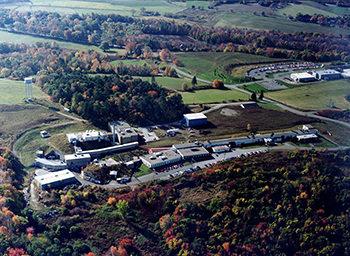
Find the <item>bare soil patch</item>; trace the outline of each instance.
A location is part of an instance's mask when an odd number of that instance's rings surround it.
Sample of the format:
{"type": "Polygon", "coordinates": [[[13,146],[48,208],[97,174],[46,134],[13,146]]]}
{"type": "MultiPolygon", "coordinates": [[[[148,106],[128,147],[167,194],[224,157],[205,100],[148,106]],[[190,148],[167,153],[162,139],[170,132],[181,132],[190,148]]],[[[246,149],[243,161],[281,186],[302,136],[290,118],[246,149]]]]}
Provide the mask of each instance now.
{"type": "Polygon", "coordinates": [[[233,109],[227,108],[223,108],[220,112],[220,114],[227,116],[234,116],[239,114],[239,111],[233,109]]]}

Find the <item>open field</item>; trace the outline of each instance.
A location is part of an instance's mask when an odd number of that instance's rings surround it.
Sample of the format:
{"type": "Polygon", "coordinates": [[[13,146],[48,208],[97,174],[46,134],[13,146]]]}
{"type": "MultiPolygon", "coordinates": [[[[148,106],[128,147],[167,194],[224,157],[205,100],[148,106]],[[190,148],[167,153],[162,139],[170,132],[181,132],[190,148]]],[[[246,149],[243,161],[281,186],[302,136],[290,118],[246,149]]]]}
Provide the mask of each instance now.
{"type": "MultiPolygon", "coordinates": [[[[181,91],[182,89],[182,85],[184,82],[187,83],[187,84],[189,88],[192,87],[191,81],[193,80],[187,77],[179,78],[163,77],[159,76],[161,77],[155,77],[155,80],[158,84],[167,88],[176,90],[181,91]]],[[[139,78],[145,81],[151,82],[151,77],[139,77],[135,76],[134,78],[139,78]]],[[[197,81],[197,86],[207,85],[208,84],[200,81],[197,81]]]]}
{"type": "MultiPolygon", "coordinates": [[[[55,124],[59,123],[67,119],[59,115],[53,111],[39,106],[35,106],[30,104],[21,104],[19,105],[0,105],[0,146],[7,146],[11,147],[13,143],[16,139],[18,135],[29,129],[34,129],[40,127],[44,127],[48,125],[55,124]]],[[[40,136],[38,131],[39,138],[40,136]]]]}
{"type": "Polygon", "coordinates": [[[253,92],[257,92],[255,93],[262,91],[266,92],[269,91],[269,90],[263,87],[256,83],[251,83],[253,84],[248,84],[244,86],[239,86],[237,87],[253,92]]]}
{"type": "Polygon", "coordinates": [[[316,13],[316,14],[320,14],[325,16],[336,17],[337,15],[333,13],[310,6],[309,6],[302,4],[293,4],[281,9],[277,9],[276,12],[281,15],[283,15],[284,12],[287,15],[291,15],[294,17],[299,13],[303,14],[303,15],[307,14],[312,15],[316,13]]]}
{"type": "MultiPolygon", "coordinates": [[[[72,43],[59,40],[54,40],[41,37],[38,37],[29,35],[25,35],[17,33],[13,33],[4,31],[0,31],[0,43],[18,43],[33,44],[36,42],[47,42],[51,43],[53,41],[57,42],[60,48],[64,48],[76,50],[89,50],[89,49],[97,51],[102,53],[103,52],[100,48],[96,46],[80,44],[76,43],[72,43]]],[[[121,49],[111,49],[114,54],[118,53],[122,54],[125,50],[121,49]]]]}
{"type": "Polygon", "coordinates": [[[221,102],[233,100],[236,101],[243,100],[247,100],[250,96],[246,94],[235,90],[223,90],[213,89],[209,89],[207,90],[197,90],[193,92],[181,92],[181,94],[183,98],[183,102],[186,104],[197,104],[202,103],[221,102]]]}
{"type": "Polygon", "coordinates": [[[344,97],[350,94],[350,83],[345,80],[334,80],[336,81],[322,82],[313,84],[309,84],[304,86],[280,91],[268,92],[265,96],[274,100],[278,101],[282,103],[299,109],[310,110],[316,110],[329,109],[330,99],[335,102],[335,107],[341,109],[350,109],[350,103],[344,97]]]}
{"type": "MultiPolygon", "coordinates": [[[[349,146],[350,144],[350,138],[349,134],[350,132],[350,128],[331,122],[326,121],[328,122],[314,123],[314,127],[318,129],[319,130],[325,130],[329,131],[332,135],[331,137],[327,134],[323,134],[321,135],[337,143],[342,146],[349,146]]],[[[323,146],[321,147],[325,147],[327,146],[323,146]]]]}
{"type": "MultiPolygon", "coordinates": [[[[25,90],[24,85],[24,81],[17,81],[6,79],[0,79],[0,104],[17,104],[22,103],[22,100],[24,97],[25,90]]],[[[48,95],[41,91],[39,87],[38,87],[33,84],[33,97],[39,99],[48,98],[48,95]]]]}
{"type": "Polygon", "coordinates": [[[112,13],[122,15],[132,16],[131,9],[136,9],[135,17],[139,16],[139,11],[141,7],[145,7],[147,11],[157,11],[161,14],[168,12],[175,12],[181,10],[182,8],[175,5],[168,4],[164,1],[137,1],[139,0],[131,1],[105,1],[101,0],[93,1],[68,1],[50,0],[46,1],[40,0],[31,1],[32,5],[22,5],[16,10],[23,11],[34,11],[39,9],[44,11],[53,12],[58,12],[62,14],[79,13],[78,14],[96,12],[94,13],[105,14],[112,13]]]}
{"type": "MultiPolygon", "coordinates": [[[[262,56],[233,52],[193,52],[191,53],[177,53],[176,55],[180,63],[180,69],[182,68],[190,74],[195,75],[199,78],[205,79],[211,81],[215,79],[222,79],[217,75],[223,72],[224,66],[231,64],[236,64],[263,63],[276,63],[281,61],[283,59],[273,59],[262,56]]],[[[228,75],[225,83],[234,83],[228,75]]],[[[244,73],[240,72],[242,76],[242,81],[245,74],[245,70],[244,73]]],[[[240,78],[236,78],[236,80],[240,78]]]]}
{"type": "Polygon", "coordinates": [[[270,30],[271,28],[282,31],[288,33],[292,33],[296,31],[303,31],[323,33],[326,34],[331,33],[335,35],[344,34],[348,35],[350,32],[349,30],[331,27],[323,27],[316,24],[306,23],[295,21],[289,20],[282,16],[278,15],[274,15],[271,17],[264,17],[260,15],[256,16],[250,12],[238,13],[233,13],[225,12],[217,15],[218,22],[215,25],[215,27],[221,27],[226,26],[259,30],[270,30]]]}

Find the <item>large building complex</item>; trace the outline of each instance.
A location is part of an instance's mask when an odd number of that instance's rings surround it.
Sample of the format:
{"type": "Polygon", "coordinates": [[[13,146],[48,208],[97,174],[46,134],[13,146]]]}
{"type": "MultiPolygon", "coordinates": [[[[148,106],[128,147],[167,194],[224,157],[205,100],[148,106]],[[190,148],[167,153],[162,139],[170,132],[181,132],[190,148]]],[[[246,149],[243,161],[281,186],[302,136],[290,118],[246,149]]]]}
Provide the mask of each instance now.
{"type": "Polygon", "coordinates": [[[76,180],[74,174],[68,170],[63,170],[61,171],[54,172],[47,174],[42,175],[34,177],[34,184],[38,187],[43,190],[66,185],[74,183],[76,180]]]}
{"type": "Polygon", "coordinates": [[[72,143],[76,143],[77,141],[84,142],[91,141],[95,141],[108,140],[108,135],[106,132],[102,132],[93,130],[88,130],[85,132],[74,133],[70,133],[66,134],[67,137],[69,142],[72,143]]]}
{"type": "Polygon", "coordinates": [[[113,142],[115,142],[115,136],[117,137],[118,141],[120,144],[124,144],[138,141],[138,135],[135,131],[127,122],[123,121],[114,121],[108,123],[109,130],[113,133],[113,142]]]}
{"type": "Polygon", "coordinates": [[[185,122],[188,127],[192,127],[196,126],[203,125],[207,124],[207,117],[202,113],[191,113],[189,114],[185,114],[183,115],[185,122]]]}

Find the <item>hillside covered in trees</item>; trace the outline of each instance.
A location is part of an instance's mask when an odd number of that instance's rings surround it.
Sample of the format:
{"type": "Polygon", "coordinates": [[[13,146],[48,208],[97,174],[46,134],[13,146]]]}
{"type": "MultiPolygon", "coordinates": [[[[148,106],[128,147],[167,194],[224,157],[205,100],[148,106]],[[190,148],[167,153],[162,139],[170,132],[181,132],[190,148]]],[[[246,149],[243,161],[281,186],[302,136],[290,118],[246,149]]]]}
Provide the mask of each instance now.
{"type": "Polygon", "coordinates": [[[80,187],[61,190],[52,189],[49,193],[42,193],[42,201],[53,214],[50,218],[37,212],[34,217],[23,210],[17,218],[24,219],[20,228],[12,228],[10,233],[5,233],[4,228],[0,227],[1,238],[0,245],[26,252],[30,255],[196,255],[349,255],[350,247],[349,214],[350,200],[348,192],[350,184],[349,171],[349,152],[294,151],[269,153],[221,163],[196,173],[183,175],[173,180],[148,182],[132,188],[114,189],[110,190],[95,186],[80,187]]]}

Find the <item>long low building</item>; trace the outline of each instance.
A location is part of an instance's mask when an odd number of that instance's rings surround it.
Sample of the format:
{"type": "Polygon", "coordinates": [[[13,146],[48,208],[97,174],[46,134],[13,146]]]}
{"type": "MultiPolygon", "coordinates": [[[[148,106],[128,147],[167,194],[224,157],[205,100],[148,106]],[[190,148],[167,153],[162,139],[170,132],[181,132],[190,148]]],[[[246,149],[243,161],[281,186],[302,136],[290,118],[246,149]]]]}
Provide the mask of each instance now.
{"type": "Polygon", "coordinates": [[[174,163],[181,161],[181,156],[175,152],[171,150],[165,150],[167,151],[163,151],[145,155],[141,156],[140,157],[141,161],[147,166],[150,168],[155,168],[164,166],[169,164],[174,163]]]}
{"type": "Polygon", "coordinates": [[[65,170],[55,172],[51,172],[51,173],[38,176],[37,175],[34,179],[34,184],[38,187],[43,190],[62,186],[74,183],[76,182],[75,175],[67,169],[65,170]]]}
{"type": "Polygon", "coordinates": [[[34,167],[45,168],[53,170],[62,170],[67,168],[67,164],[64,162],[60,160],[49,160],[45,158],[37,157],[39,158],[36,158],[33,164],[34,167]]]}

